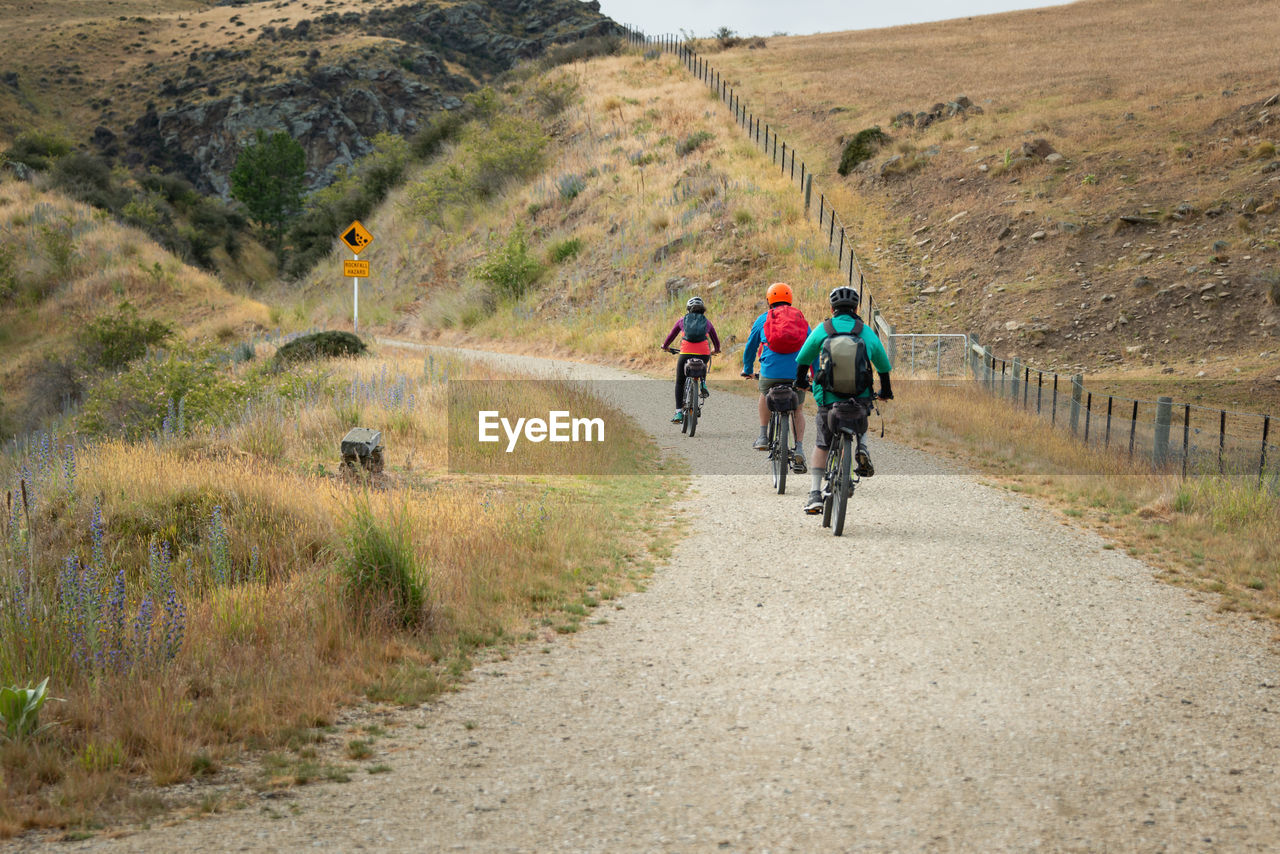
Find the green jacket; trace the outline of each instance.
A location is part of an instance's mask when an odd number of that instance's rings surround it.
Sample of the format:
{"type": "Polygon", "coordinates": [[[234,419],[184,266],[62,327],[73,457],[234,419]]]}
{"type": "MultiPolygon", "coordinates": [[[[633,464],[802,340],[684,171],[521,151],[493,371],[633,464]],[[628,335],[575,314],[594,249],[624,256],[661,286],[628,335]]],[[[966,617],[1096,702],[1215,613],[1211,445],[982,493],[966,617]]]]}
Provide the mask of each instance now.
{"type": "MultiPolygon", "coordinates": [[[[868,324],[863,323],[861,335],[867,349],[868,356],[875,370],[885,374],[890,373],[891,367],[887,353],[878,337],[868,324]]],[[[824,341],[827,337],[825,323],[816,323],[807,339],[797,354],[796,360],[798,365],[811,366],[817,359],[824,341]]],[[[833,325],[838,332],[851,332],[854,328],[856,319],[848,315],[839,315],[831,318],[833,325]]],[[[828,400],[821,386],[814,381],[812,391],[815,402],[819,407],[834,402],[835,398],[828,400]]],[[[872,393],[868,391],[865,397],[869,397],[872,393]]]]}

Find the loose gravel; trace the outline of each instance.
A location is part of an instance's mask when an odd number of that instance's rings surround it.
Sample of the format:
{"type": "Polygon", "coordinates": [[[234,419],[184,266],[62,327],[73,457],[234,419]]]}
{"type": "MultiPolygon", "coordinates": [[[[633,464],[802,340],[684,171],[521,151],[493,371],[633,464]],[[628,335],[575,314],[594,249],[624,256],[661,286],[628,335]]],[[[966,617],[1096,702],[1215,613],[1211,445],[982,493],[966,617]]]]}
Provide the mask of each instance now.
{"type": "MultiPolygon", "coordinates": [[[[1150,568],[1018,497],[986,486],[926,455],[876,438],[871,445],[878,472],[853,495],[845,537],[837,538],[799,510],[809,479],[797,476],[786,497],[772,494],[764,456],[749,449],[756,430],[754,400],[713,393],[695,439],[671,426],[667,382],[608,383],[608,392],[668,449],[699,460],[690,493],[671,513],[687,534],[646,590],[598,609],[603,625],[481,665],[463,689],[402,716],[409,723],[373,746],[391,772],[292,790],[287,799],[113,839],[61,844],[60,850],[197,852],[331,850],[525,852],[874,851],[1276,851],[1280,849],[1280,685],[1274,643],[1265,625],[1214,612],[1212,601],[1154,580],[1150,568]]],[[[617,379],[618,371],[562,363],[533,366],[582,379],[617,379]]],[[[502,357],[527,370],[530,359],[502,357]]]]}

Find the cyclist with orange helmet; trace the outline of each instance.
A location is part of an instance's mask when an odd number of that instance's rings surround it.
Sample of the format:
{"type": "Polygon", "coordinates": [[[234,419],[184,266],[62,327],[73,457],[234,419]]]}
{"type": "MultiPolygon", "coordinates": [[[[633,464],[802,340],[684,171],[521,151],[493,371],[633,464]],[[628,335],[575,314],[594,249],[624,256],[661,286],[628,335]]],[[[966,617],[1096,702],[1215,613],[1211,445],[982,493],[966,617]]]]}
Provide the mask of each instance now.
{"type": "MultiPolygon", "coordinates": [[[[797,369],[796,357],[810,332],[810,328],[801,311],[793,306],[793,290],[787,283],[775,282],[766,291],[767,310],[758,317],[753,324],[744,354],[742,376],[746,378],[758,377],[759,398],[758,409],[760,432],[752,447],[757,450],[768,450],[767,426],[770,415],[765,394],[775,385],[795,383],[797,369]],[[757,375],[754,369],[757,356],[760,362],[760,370],[757,375]]],[[[805,420],[801,413],[805,397],[804,390],[797,389],[799,405],[793,418],[795,445],[791,455],[792,470],[800,475],[807,471],[803,447],[805,420]]]]}

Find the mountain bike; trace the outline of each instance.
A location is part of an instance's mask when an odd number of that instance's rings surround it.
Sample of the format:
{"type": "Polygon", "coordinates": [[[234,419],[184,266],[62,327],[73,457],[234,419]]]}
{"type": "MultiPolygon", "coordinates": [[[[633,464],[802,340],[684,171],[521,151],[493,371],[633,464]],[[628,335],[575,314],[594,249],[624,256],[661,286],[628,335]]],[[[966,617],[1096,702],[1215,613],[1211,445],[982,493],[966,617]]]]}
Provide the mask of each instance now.
{"type": "Polygon", "coordinates": [[[774,487],[779,495],[785,494],[787,474],[792,462],[792,453],[789,436],[792,420],[798,409],[798,398],[793,383],[781,383],[770,388],[765,397],[770,413],[766,435],[768,443],[768,452],[774,487]]]}
{"type": "Polygon", "coordinates": [[[848,501],[861,479],[853,467],[857,436],[866,432],[868,427],[868,411],[875,397],[867,400],[853,399],[839,401],[832,406],[828,414],[828,423],[834,440],[828,452],[824,483],[822,523],[823,527],[832,527],[834,536],[841,536],[844,529],[848,501]]]}
{"type": "MultiPolygon", "coordinates": [[[[683,391],[682,422],[682,432],[691,438],[695,435],[698,421],[701,413],[701,388],[707,374],[707,362],[700,358],[692,358],[685,362],[685,379],[683,391]]],[[[680,351],[674,348],[668,348],[668,352],[679,357],[680,351]]]]}

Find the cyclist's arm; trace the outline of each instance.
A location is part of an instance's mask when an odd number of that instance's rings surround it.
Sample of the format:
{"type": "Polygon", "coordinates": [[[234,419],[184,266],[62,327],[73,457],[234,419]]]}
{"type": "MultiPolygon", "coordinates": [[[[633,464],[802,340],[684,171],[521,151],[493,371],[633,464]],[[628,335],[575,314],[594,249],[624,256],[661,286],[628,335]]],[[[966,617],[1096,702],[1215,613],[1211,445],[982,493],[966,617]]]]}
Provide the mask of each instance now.
{"type": "Polygon", "coordinates": [[[676,323],[660,347],[664,349],[668,348],[677,335],[683,330],[683,318],[676,321],[676,323]]]}
{"type": "Polygon", "coordinates": [[[878,395],[881,400],[889,400],[893,399],[893,394],[891,385],[889,372],[878,372],[880,383],[880,389],[878,395]]]}
{"type": "Polygon", "coordinates": [[[757,355],[760,347],[762,336],[761,326],[757,325],[753,325],[743,356],[743,368],[742,373],[745,375],[750,375],[754,373],[754,367],[757,355]]]}

